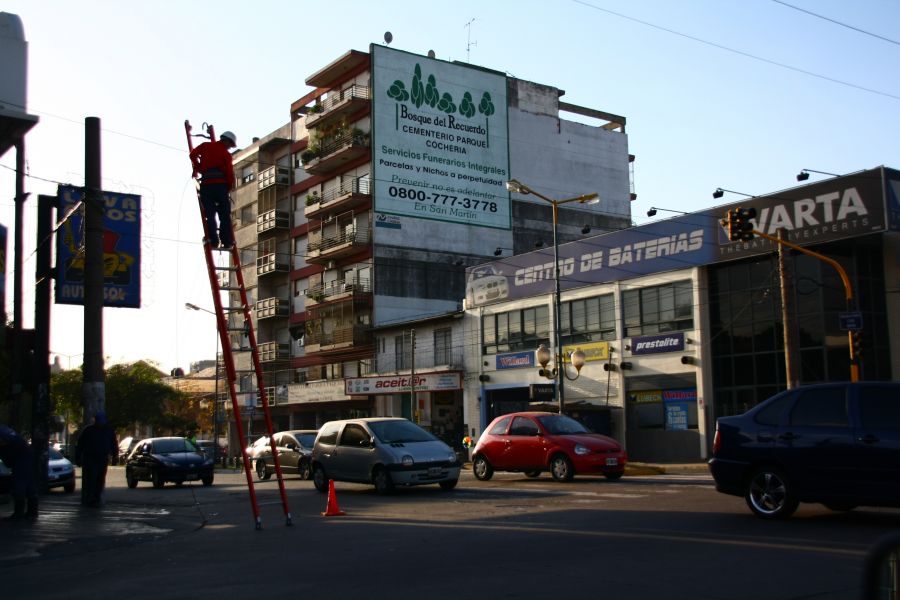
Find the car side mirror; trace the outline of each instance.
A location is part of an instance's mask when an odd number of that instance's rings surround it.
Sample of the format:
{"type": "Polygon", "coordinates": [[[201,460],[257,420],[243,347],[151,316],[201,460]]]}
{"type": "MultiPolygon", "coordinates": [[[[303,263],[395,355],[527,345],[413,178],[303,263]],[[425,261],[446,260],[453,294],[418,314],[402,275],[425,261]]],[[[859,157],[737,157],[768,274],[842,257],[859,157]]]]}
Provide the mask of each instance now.
{"type": "Polygon", "coordinates": [[[861,598],[865,599],[880,598],[894,598],[900,591],[900,573],[897,568],[900,557],[900,534],[892,533],[881,538],[871,547],[866,557],[863,572],[863,591],[861,598]]]}

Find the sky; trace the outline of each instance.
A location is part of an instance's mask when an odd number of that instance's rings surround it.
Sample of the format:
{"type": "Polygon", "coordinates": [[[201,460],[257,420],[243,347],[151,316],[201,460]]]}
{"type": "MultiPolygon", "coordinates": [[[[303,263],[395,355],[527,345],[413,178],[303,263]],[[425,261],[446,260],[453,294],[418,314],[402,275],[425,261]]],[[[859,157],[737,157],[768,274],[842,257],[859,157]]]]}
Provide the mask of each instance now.
{"type": "MultiPolygon", "coordinates": [[[[311,90],[303,80],[350,49],[366,51],[391,31],[391,48],[476,64],[565,90],[564,101],[626,117],[630,153],[635,155],[631,220],[642,225],[650,206],[677,211],[702,210],[740,197],[711,198],[716,187],[753,196],[797,186],[795,175],[803,168],[840,175],[883,165],[900,169],[900,31],[900,3],[895,0],[559,0],[457,0],[447,3],[380,0],[278,1],[195,1],[5,0],[0,10],[20,16],[28,45],[28,113],[41,118],[25,139],[28,200],[24,209],[23,327],[33,327],[36,205],[37,194],[55,195],[57,184],[84,185],[84,119],[100,118],[103,190],[142,195],[142,308],[105,308],[103,350],[108,365],[148,359],[164,371],[214,357],[216,336],[213,314],[185,309],[186,302],[211,310],[213,305],[201,246],[202,228],[191,178],[183,125],[185,119],[236,132],[239,148],[289,122],[290,104],[311,90]]],[[[83,307],[52,305],[50,349],[65,368],[80,366],[83,358],[83,307]]],[[[0,156],[0,223],[9,229],[6,311],[13,312],[15,149],[0,156]]],[[[811,182],[828,176],[812,173],[811,182]]]]}

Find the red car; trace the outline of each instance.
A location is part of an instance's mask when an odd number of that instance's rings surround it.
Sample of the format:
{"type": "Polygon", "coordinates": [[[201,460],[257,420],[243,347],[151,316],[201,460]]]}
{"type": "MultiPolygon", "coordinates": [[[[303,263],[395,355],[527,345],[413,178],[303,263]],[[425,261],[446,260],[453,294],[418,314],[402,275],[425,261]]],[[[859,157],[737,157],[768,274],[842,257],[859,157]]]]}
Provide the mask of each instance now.
{"type": "Polygon", "coordinates": [[[494,419],[476,444],[473,454],[473,471],[476,478],[483,481],[489,480],[495,471],[519,471],[530,477],[538,477],[542,471],[548,470],[556,481],[569,481],[576,474],[601,474],[612,480],[619,479],[624,473],[628,455],[617,441],[609,437],[591,432],[576,420],[560,414],[545,412],[522,412],[503,415],[494,419]]]}

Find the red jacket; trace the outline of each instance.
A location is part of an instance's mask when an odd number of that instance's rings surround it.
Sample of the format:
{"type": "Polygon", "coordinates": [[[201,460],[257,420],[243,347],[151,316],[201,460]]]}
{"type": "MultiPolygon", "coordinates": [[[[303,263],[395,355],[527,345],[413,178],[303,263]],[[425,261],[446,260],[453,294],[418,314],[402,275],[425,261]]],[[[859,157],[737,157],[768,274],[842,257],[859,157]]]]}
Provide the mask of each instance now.
{"type": "Polygon", "coordinates": [[[235,182],[232,157],[225,145],[218,141],[214,142],[204,142],[191,151],[190,157],[198,173],[202,176],[201,185],[217,183],[227,183],[229,191],[233,189],[235,182]]]}

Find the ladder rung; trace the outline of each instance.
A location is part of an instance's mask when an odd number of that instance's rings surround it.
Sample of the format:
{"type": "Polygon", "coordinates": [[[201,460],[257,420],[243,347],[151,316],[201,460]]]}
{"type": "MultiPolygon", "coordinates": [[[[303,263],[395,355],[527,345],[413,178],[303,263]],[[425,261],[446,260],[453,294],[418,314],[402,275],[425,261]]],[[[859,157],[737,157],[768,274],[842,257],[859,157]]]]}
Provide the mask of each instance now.
{"type": "Polygon", "coordinates": [[[214,265],[215,270],[226,271],[230,271],[235,272],[237,271],[237,267],[231,266],[222,266],[214,265]]]}
{"type": "Polygon", "coordinates": [[[240,291],[243,289],[239,286],[220,286],[220,290],[225,291],[240,291]]]}
{"type": "MultiPolygon", "coordinates": [[[[281,505],[283,503],[279,500],[276,501],[258,502],[258,506],[260,506],[281,505]]],[[[257,484],[258,486],[258,481],[257,484]]]]}

